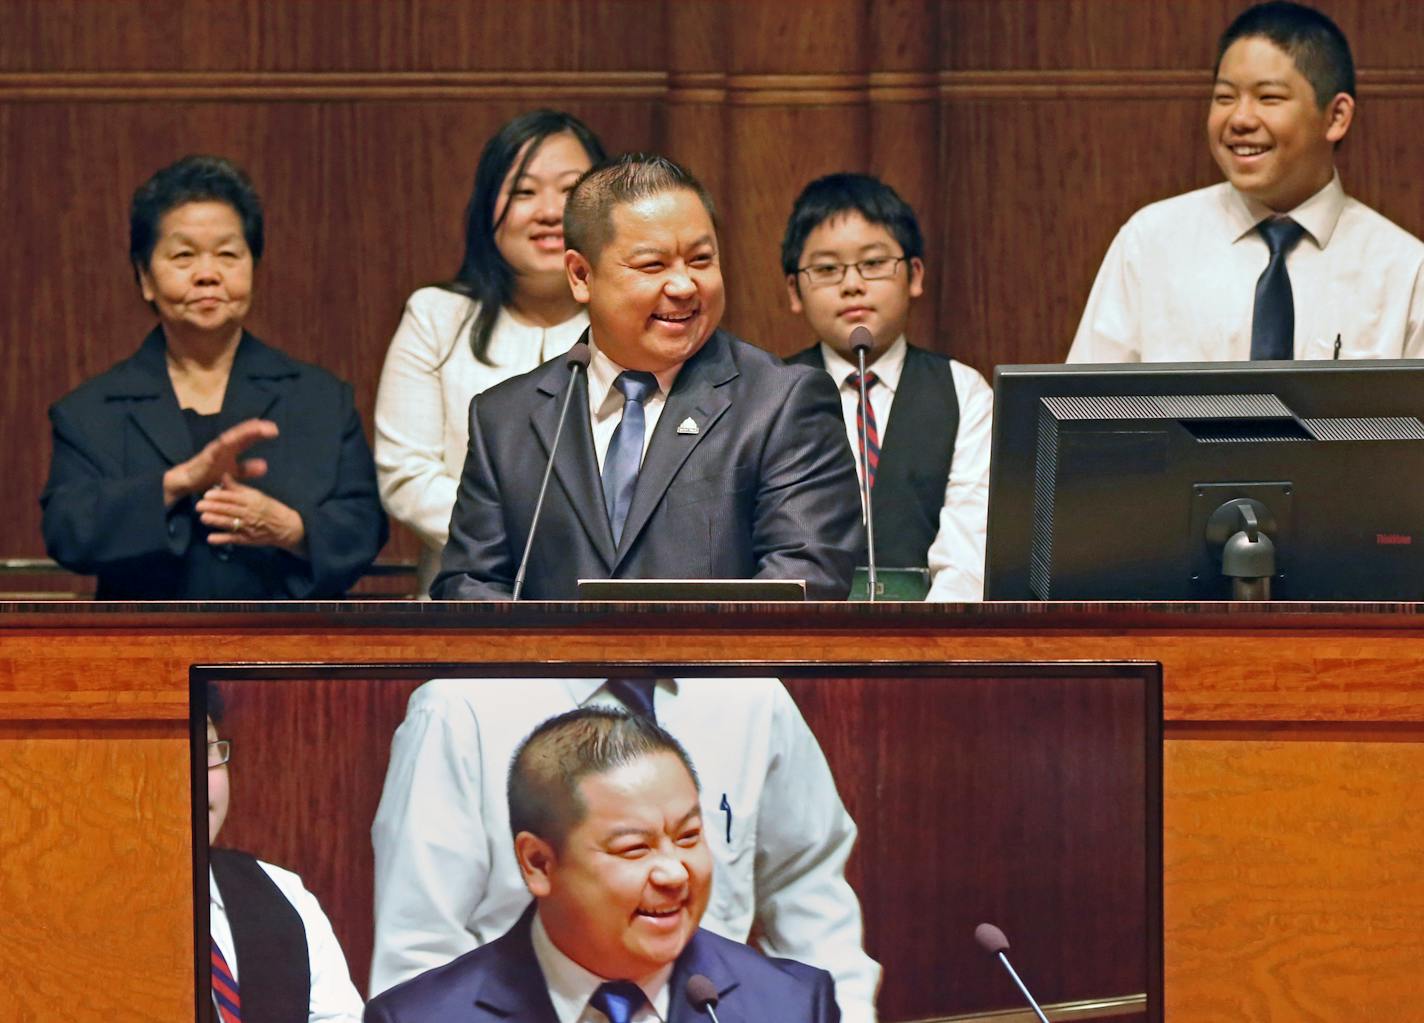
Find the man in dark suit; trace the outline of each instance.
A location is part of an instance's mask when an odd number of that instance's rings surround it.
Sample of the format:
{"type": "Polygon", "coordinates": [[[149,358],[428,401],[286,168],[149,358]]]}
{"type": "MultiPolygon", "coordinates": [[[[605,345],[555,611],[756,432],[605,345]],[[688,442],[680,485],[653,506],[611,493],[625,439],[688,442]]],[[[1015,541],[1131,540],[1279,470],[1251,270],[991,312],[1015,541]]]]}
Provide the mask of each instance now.
{"type": "Polygon", "coordinates": [[[861,472],[869,472],[878,564],[889,567],[927,567],[931,574],[930,600],[967,601],[982,599],[987,508],[992,392],[979,373],[949,357],[907,344],[905,334],[912,302],[924,292],[923,238],[913,210],[889,185],[863,174],[829,174],[807,185],[794,205],[781,248],[791,310],[806,318],[819,342],[789,357],[788,362],[827,371],[840,389],[844,423],[861,472]],[[861,408],[858,370],[849,335],[860,325],[871,332],[872,346],[866,357],[868,414],[861,408]],[[865,418],[868,450],[860,457],[860,419],[865,418]]]}
{"type": "Polygon", "coordinates": [[[707,1018],[687,998],[689,980],[701,974],[717,992],[717,1013],[723,1022],[771,1019],[792,1023],[835,1023],[840,1019],[830,974],[798,963],[771,958],[697,928],[711,891],[712,861],[703,832],[696,775],[683,747],[649,718],[607,708],[583,707],[544,722],[520,747],[512,763],[508,785],[511,826],[520,870],[536,904],[498,940],[393,988],[368,1003],[367,1023],[518,1020],[522,1023],[557,1023],[581,1018],[626,1023],[659,1020],[681,1023],[707,1018]]]}
{"type": "Polygon", "coordinates": [[[634,154],[589,171],[574,187],[565,209],[566,266],[572,294],[589,308],[591,358],[586,376],[560,359],[492,388],[472,401],[469,448],[434,597],[452,599],[508,599],[533,517],[544,460],[549,455],[565,390],[575,387],[523,593],[534,599],[572,599],[579,578],[731,578],[804,579],[811,598],[842,599],[848,594],[855,550],[864,542],[854,503],[854,463],[839,423],[839,401],[825,375],[783,365],[769,354],[717,328],[725,301],[710,199],[692,175],[665,158],[634,154]]]}

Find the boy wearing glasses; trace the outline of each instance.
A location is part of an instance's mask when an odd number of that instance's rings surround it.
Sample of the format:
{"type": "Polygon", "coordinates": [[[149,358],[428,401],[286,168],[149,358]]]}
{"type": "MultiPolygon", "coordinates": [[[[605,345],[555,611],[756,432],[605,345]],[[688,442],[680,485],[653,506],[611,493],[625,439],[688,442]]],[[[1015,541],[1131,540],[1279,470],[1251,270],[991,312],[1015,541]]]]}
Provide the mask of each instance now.
{"type": "Polygon", "coordinates": [[[887,567],[927,567],[932,575],[928,601],[982,600],[993,392],[979,373],[949,357],[907,344],[905,333],[912,301],[924,294],[923,238],[913,210],[889,185],[867,175],[840,173],[813,180],[796,200],[783,239],[781,252],[791,311],[806,318],[819,342],[786,360],[826,370],[838,384],[847,434],[862,478],[869,471],[878,564],[887,567]],[[862,452],[857,416],[862,414],[855,352],[849,347],[852,330],[864,325],[874,341],[866,356],[867,452],[862,452]]]}
{"type": "Polygon", "coordinates": [[[213,847],[228,813],[230,741],[219,738],[216,726],[222,722],[224,707],[220,692],[210,684],[207,690],[208,829],[210,850],[210,888],[209,927],[211,944],[213,1019],[216,1023],[271,1020],[305,1020],[309,1023],[359,1023],[365,1006],[350,978],[348,966],[328,918],[297,875],[237,850],[213,847]]]}

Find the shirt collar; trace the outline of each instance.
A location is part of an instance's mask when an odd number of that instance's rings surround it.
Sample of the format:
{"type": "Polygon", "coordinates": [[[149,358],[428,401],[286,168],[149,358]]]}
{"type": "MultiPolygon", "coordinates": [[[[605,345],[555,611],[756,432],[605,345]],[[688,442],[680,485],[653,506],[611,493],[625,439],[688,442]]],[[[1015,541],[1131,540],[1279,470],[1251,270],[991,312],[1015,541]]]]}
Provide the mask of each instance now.
{"type": "MultiPolygon", "coordinates": [[[[559,1023],[575,1023],[595,992],[607,978],[602,978],[573,961],[556,946],[545,930],[540,915],[536,912],[530,929],[531,943],[559,1023]]],[[[639,984],[659,1020],[666,1019],[669,1001],[668,985],[674,965],[669,963],[650,978],[639,984]]]]}
{"type": "MultiPolygon", "coordinates": [[[[615,379],[626,370],[600,350],[590,330],[589,343],[591,355],[588,371],[588,380],[590,391],[590,404],[600,418],[622,407],[623,400],[621,393],[615,396],[612,409],[608,407],[613,393],[615,379]]],[[[661,395],[666,399],[681,368],[680,364],[669,369],[655,373],[661,395]]]]}
{"type": "MultiPolygon", "coordinates": [[[[1327,185],[1285,215],[1299,223],[1322,250],[1327,246],[1344,209],[1346,198],[1337,170],[1327,185]]],[[[1264,204],[1238,191],[1233,185],[1228,190],[1227,212],[1235,231],[1233,240],[1237,241],[1253,232],[1260,223],[1279,215],[1264,204]]]]}
{"type": "Polygon", "coordinates": [[[217,883],[211,867],[209,869],[210,904],[225,910],[225,905],[221,891],[217,883]]]}
{"type": "MultiPolygon", "coordinates": [[[[903,333],[876,361],[867,367],[867,372],[873,372],[882,385],[893,394],[897,389],[906,356],[907,342],[903,333]]],[[[848,376],[857,371],[857,367],[822,340],[820,347],[826,369],[841,388],[846,388],[848,376]]]]}

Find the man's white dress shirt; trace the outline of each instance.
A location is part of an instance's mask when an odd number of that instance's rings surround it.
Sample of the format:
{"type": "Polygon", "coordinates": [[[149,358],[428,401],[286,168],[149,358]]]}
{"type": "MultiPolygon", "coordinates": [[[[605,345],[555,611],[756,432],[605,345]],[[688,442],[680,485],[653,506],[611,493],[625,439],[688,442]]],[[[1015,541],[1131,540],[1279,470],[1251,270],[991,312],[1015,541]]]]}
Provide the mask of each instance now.
{"type": "MultiPolygon", "coordinates": [[[[1122,227],[1103,261],[1067,359],[1072,363],[1106,363],[1144,361],[1203,362],[1249,360],[1256,283],[1269,261],[1269,248],[1255,227],[1273,212],[1225,182],[1146,206],[1122,227]]],[[[1295,359],[1414,358],[1424,356],[1424,243],[1344,193],[1337,173],[1326,187],[1287,214],[1306,229],[1286,260],[1295,306],[1295,359]]]]}
{"type": "MultiPolygon", "coordinates": [[[[931,582],[927,601],[982,601],[985,557],[993,400],[993,390],[977,371],[955,360],[951,360],[951,372],[959,407],[959,425],[937,533],[927,553],[931,582]]],[[[902,335],[868,368],[879,380],[868,392],[882,448],[905,361],[908,344],[902,335]]],[[[826,369],[839,385],[844,423],[861,479],[864,471],[856,417],[860,393],[849,378],[859,369],[822,341],[820,347],[826,369]]]]}
{"type": "MultiPolygon", "coordinates": [[[[605,980],[584,968],[564,954],[549,937],[537,912],[531,924],[531,942],[559,1023],[607,1023],[608,1017],[587,1004],[605,980]]],[[[640,985],[648,1001],[633,1013],[630,1023],[661,1023],[667,1018],[669,1005],[669,983],[674,964],[668,964],[646,983],[640,985]]]]}
{"type": "MultiPolygon", "coordinates": [[[[351,980],[347,963],[330,923],[315,897],[304,887],[299,875],[258,859],[258,864],[297,912],[304,927],[308,949],[311,984],[308,1022],[313,1023],[361,1023],[365,1005],[351,980]]],[[[209,931],[212,939],[221,949],[241,992],[241,963],[235,948],[222,894],[210,870],[209,931]]]]}
{"type": "MultiPolygon", "coordinates": [[[[855,1023],[875,1020],[873,1005],[881,968],[863,952],[860,904],[843,875],[856,835],[819,745],[783,685],[773,678],[659,680],[655,695],[656,718],[687,750],[699,775],[704,823],[714,861],[713,889],[702,927],[739,942],[756,932],[756,944],[768,954],[796,959],[832,972],[844,1018],[855,1023]]],[[[495,939],[511,927],[531,901],[515,861],[506,794],[507,771],[516,746],[544,719],[589,703],[621,706],[598,679],[449,679],[427,682],[412,695],[404,721],[395,733],[385,786],[371,832],[375,854],[375,952],[370,983],[373,994],[495,939]]]]}
{"type": "Polygon", "coordinates": [[[437,574],[468,446],[469,408],[472,397],[501,381],[526,372],[566,352],[589,324],[584,311],[562,324],[546,328],[521,324],[503,309],[495,324],[487,353],[490,365],[475,359],[469,343],[470,326],[480,306],[468,298],[437,287],[425,287],[411,295],[385,358],[376,399],[374,455],[382,504],[393,519],[411,529],[423,543],[418,569],[418,591],[423,597],[437,574]]]}
{"type": "MultiPolygon", "coordinates": [[[[614,387],[616,379],[625,371],[597,347],[596,339],[590,336],[591,359],[588,369],[589,410],[598,467],[601,474],[613,435],[621,421],[625,403],[623,393],[614,387]]],[[[643,401],[645,426],[642,453],[646,455],[653,433],[672,387],[682,366],[678,366],[655,374],[659,387],[643,401]]]]}

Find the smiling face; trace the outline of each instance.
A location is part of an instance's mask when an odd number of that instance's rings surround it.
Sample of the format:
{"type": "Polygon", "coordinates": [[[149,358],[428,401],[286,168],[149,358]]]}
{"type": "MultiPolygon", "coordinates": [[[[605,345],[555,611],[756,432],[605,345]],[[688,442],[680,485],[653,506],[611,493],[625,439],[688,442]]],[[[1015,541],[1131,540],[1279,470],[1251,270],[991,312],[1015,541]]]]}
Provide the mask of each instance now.
{"type": "Polygon", "coordinates": [[[581,252],[570,250],[566,256],[567,279],[576,300],[587,305],[594,339],[599,349],[624,369],[659,372],[681,364],[697,352],[719,323],[726,304],[715,229],[707,209],[694,191],[678,188],[615,206],[610,215],[612,237],[603,245],[592,264],[581,252]]]}
{"type": "Polygon", "coordinates": [[[515,837],[516,852],[528,887],[537,900],[541,919],[554,945],[581,966],[606,979],[643,980],[675,960],[691,938],[708,904],[713,860],[703,835],[698,790],[682,761],[670,751],[648,754],[618,768],[585,777],[578,787],[586,813],[558,848],[526,831],[515,837]]]}
{"type": "Polygon", "coordinates": [[[590,158],[574,135],[566,132],[544,138],[523,173],[514,177],[534,140],[518,154],[501,188],[494,212],[496,246],[520,282],[529,277],[562,278],[565,251],[562,221],[565,200],[574,183],[591,165],[590,158]]]}
{"type": "Polygon", "coordinates": [[[1226,177],[1238,190],[1280,213],[1292,210],[1330,182],[1334,168],[1334,146],[1347,134],[1353,115],[1354,101],[1347,93],[1336,94],[1322,109],[1308,80],[1300,73],[1290,55],[1262,36],[1250,36],[1236,40],[1222,55],[1207,124],[1209,147],[1226,177]]]}
{"type": "MultiPolygon", "coordinates": [[[[848,340],[855,327],[863,325],[870,330],[874,342],[866,362],[873,362],[906,330],[911,300],[923,294],[924,266],[919,258],[895,262],[893,274],[887,278],[866,280],[855,266],[849,266],[839,284],[817,286],[803,273],[788,276],[787,283],[791,311],[806,318],[818,337],[851,362],[856,361],[848,340]]],[[[868,222],[859,212],[851,211],[822,222],[808,234],[799,265],[869,263],[878,269],[904,255],[888,228],[868,222]]]]}
{"type": "Polygon", "coordinates": [[[165,213],[159,222],[157,241],[147,267],[140,268],[140,282],[143,298],[153,304],[169,334],[225,338],[238,332],[250,308],[254,266],[238,212],[225,202],[212,201],[187,202],[165,213]]]}

